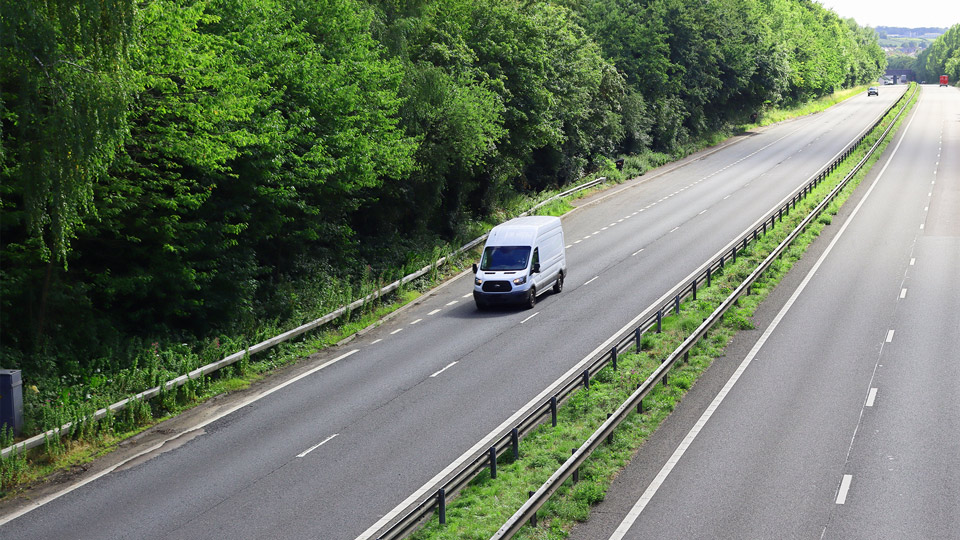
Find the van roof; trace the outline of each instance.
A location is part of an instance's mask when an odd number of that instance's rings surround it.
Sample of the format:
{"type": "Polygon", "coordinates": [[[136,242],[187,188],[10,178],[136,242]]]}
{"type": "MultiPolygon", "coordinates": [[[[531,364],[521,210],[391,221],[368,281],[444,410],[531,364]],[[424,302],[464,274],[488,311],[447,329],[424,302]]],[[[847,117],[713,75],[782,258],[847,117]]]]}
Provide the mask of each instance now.
{"type": "Polygon", "coordinates": [[[503,246],[532,245],[539,234],[546,230],[560,227],[560,219],[552,216],[529,216],[516,218],[496,226],[490,232],[486,244],[492,246],[503,246]]]}

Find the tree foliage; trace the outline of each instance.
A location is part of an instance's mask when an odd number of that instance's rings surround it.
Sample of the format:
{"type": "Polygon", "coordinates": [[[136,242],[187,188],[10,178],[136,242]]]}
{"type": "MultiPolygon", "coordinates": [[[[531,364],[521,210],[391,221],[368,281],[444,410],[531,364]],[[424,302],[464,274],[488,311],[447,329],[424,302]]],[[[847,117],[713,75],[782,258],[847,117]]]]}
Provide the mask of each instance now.
{"type": "Polygon", "coordinates": [[[953,85],[960,79],[960,23],[953,26],[935,40],[930,46],[920,53],[917,59],[917,67],[920,71],[919,77],[931,82],[937,81],[941,75],[947,75],[953,85]]]}
{"type": "MultiPolygon", "coordinates": [[[[2,352],[10,365],[48,374],[88,370],[99,363],[122,362],[128,348],[160,339],[195,340],[223,333],[252,334],[261,321],[293,321],[340,294],[341,285],[404,265],[412,250],[463,234],[464,224],[494,216],[519,195],[565,185],[623,155],[653,150],[669,152],[768,107],[799,102],[878,77],[886,63],[874,32],[806,0],[236,0],[45,0],[21,3],[3,0],[0,68],[0,319],[2,352]]],[[[929,65],[954,65],[942,47],[929,52],[929,65]]]]}

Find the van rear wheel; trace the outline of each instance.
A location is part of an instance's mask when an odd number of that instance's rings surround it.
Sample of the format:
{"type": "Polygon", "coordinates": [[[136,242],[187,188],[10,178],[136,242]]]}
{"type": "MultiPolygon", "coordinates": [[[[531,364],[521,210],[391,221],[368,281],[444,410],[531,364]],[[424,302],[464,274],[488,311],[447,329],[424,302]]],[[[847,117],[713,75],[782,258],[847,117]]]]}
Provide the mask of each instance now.
{"type": "Polygon", "coordinates": [[[553,286],[553,293],[558,294],[562,291],[563,287],[564,276],[561,272],[558,277],[553,286]]]}
{"type": "Polygon", "coordinates": [[[536,296],[536,292],[535,287],[531,287],[529,290],[526,303],[526,308],[531,309],[535,307],[537,301],[536,296]]]}

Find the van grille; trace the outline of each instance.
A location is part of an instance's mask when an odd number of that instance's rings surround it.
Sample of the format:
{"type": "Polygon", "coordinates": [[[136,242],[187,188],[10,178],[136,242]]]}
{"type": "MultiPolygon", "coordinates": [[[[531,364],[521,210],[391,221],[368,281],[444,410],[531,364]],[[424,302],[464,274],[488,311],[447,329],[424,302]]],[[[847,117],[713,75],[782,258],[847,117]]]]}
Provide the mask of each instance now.
{"type": "Polygon", "coordinates": [[[485,292],[509,292],[513,289],[508,281],[485,281],[482,286],[482,290],[485,292]]]}

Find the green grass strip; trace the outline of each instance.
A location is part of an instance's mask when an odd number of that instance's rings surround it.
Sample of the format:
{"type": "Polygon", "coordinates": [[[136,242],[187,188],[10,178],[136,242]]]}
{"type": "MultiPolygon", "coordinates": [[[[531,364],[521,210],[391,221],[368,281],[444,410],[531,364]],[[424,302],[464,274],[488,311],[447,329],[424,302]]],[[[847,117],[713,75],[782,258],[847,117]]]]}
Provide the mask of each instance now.
{"type": "MultiPolygon", "coordinates": [[[[544,481],[572,454],[639,385],[750,273],[851,170],[866,153],[895,115],[894,110],[849,159],[770,231],[717,275],[712,286],[699,289],[697,301],[684,301],[680,315],[665,318],[663,333],[643,335],[641,351],[620,356],[616,372],[609,366],[597,374],[589,389],[577,391],[558,411],[558,426],[541,425],[520,442],[520,459],[514,461],[509,452],[499,459],[497,479],[491,479],[488,472],[482,473],[447,504],[446,525],[440,525],[435,516],[412,537],[421,540],[486,539],[493,535],[544,481]]],[[[880,156],[892,137],[889,137],[826,209],[753,286],[753,294],[740,298],[738,306],[725,314],[721,321],[692,351],[688,361],[676,365],[668,375],[669,385],[657,385],[644,401],[644,413],[631,413],[617,430],[612,444],[603,444],[580,469],[578,484],[568,480],[538,512],[538,527],[525,526],[516,537],[523,539],[564,539],[573,525],[588,518],[591,507],[604,499],[606,491],[615,476],[670,413],[697,379],[724,350],[737,331],[753,328],[752,317],[756,309],[827,225],[880,156]]]]}

